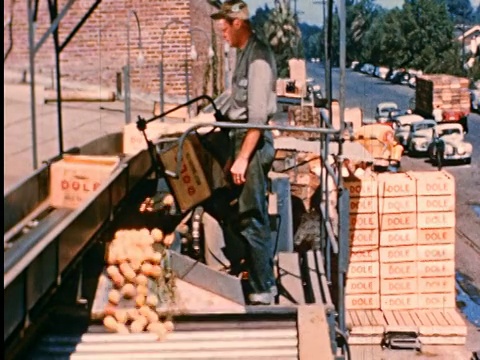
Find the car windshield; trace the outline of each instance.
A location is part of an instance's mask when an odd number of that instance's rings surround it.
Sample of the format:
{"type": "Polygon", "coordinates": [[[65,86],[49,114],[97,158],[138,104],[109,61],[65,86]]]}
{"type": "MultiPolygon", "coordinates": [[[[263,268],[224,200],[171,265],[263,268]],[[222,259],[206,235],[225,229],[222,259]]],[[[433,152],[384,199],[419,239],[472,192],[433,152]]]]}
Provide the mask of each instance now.
{"type": "Polygon", "coordinates": [[[435,123],[419,123],[421,124],[416,124],[414,127],[414,131],[416,131],[420,130],[433,128],[435,125],[435,123]]]}
{"type": "Polygon", "coordinates": [[[461,133],[460,129],[456,128],[452,128],[450,129],[446,129],[442,130],[439,134],[439,136],[449,135],[456,134],[461,134],[461,133]]]}

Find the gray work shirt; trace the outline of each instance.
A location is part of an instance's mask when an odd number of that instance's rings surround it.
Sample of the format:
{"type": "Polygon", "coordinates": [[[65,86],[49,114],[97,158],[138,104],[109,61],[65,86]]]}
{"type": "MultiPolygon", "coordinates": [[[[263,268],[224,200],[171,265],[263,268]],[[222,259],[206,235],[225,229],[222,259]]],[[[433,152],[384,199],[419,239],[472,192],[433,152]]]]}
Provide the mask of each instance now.
{"type": "Polygon", "coordinates": [[[251,124],[266,124],[271,116],[277,111],[276,98],[276,65],[274,55],[268,46],[263,43],[253,34],[250,38],[246,46],[243,50],[238,50],[237,54],[236,65],[232,80],[232,93],[226,114],[230,121],[234,121],[247,122],[251,124]]]}

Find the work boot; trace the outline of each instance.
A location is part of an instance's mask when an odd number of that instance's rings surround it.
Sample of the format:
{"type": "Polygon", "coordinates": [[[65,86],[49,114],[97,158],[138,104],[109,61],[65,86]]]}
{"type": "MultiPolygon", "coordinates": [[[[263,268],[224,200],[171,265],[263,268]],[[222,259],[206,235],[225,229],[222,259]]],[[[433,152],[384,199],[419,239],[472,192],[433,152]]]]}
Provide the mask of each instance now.
{"type": "Polygon", "coordinates": [[[269,292],[257,293],[251,293],[249,296],[249,300],[251,305],[268,305],[272,304],[274,299],[273,298],[272,294],[269,290],[269,292]]]}

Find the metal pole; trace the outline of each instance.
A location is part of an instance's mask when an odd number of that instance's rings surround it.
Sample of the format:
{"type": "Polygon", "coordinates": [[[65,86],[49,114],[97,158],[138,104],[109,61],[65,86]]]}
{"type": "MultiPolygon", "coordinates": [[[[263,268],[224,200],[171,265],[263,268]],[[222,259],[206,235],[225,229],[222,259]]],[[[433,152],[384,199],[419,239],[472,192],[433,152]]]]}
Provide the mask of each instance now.
{"type": "MultiPolygon", "coordinates": [[[[189,58],[188,45],[188,41],[187,39],[186,47],[185,56],[186,54],[185,61],[185,71],[186,91],[186,102],[189,102],[190,98],[189,97],[189,91],[190,93],[189,86],[189,63],[188,65],[189,58]]],[[[188,116],[190,116],[190,105],[187,106],[188,116]]],[[[190,30],[190,40],[192,35],[190,30]]]]}
{"type": "Polygon", "coordinates": [[[124,81],[125,87],[124,101],[125,111],[125,121],[128,125],[131,121],[131,117],[130,96],[131,98],[130,89],[130,63],[131,59],[130,58],[130,24],[131,12],[129,9],[127,17],[127,64],[124,70],[125,82],[124,81]]]}
{"type": "Polygon", "coordinates": [[[35,30],[34,13],[32,7],[32,0],[28,0],[28,17],[29,21],[28,25],[29,57],[30,85],[31,116],[32,138],[32,145],[33,167],[34,171],[38,168],[37,147],[36,115],[36,111],[35,82],[35,46],[34,42],[35,34],[35,30]]]}
{"type": "MultiPolygon", "coordinates": [[[[163,45],[163,38],[165,29],[166,28],[162,29],[161,38],[161,51],[160,55],[161,55],[160,63],[160,67],[159,71],[160,75],[160,85],[159,89],[160,93],[160,113],[164,113],[164,74],[163,45]]],[[[161,121],[163,122],[164,120],[162,117],[161,121]]]]}
{"type": "MultiPolygon", "coordinates": [[[[339,96],[340,108],[340,136],[342,136],[345,128],[344,110],[345,106],[346,69],[346,9],[345,0],[337,0],[339,4],[340,30],[340,57],[339,61],[340,67],[340,92],[339,96]]],[[[339,306],[339,325],[342,332],[345,333],[346,328],[345,323],[345,312],[344,283],[344,268],[341,259],[338,262],[338,274],[339,292],[338,296],[339,306]]],[[[341,172],[342,166],[343,143],[340,139],[339,146],[338,177],[338,189],[343,189],[343,177],[341,172]]],[[[342,236],[342,221],[338,220],[338,232],[339,236],[342,236]]],[[[341,199],[339,190],[337,193],[337,209],[343,209],[339,204],[341,199]]],[[[344,242],[338,240],[339,246],[344,245],[344,242]]],[[[343,252],[344,251],[339,251],[339,257],[343,252]]]]}
{"type": "MultiPolygon", "coordinates": [[[[56,72],[57,102],[57,120],[59,148],[59,155],[63,154],[64,150],[63,137],[63,127],[62,110],[61,83],[60,55],[60,48],[58,32],[58,24],[53,32],[56,66],[56,72]]],[[[54,4],[52,5],[50,10],[51,18],[54,21],[58,15],[58,5],[57,0],[55,0],[54,4]]]]}

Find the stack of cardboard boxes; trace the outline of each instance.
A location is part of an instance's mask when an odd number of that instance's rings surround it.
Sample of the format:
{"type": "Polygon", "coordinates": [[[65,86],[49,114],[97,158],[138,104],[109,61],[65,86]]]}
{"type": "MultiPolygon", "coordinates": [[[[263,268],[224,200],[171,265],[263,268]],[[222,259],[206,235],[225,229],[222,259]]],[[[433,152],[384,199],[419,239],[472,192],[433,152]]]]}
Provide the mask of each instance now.
{"type": "Polygon", "coordinates": [[[455,185],[453,176],[444,171],[424,172],[390,173],[379,174],[366,178],[346,179],[345,184],[350,193],[350,233],[351,255],[346,287],[346,305],[349,310],[360,309],[404,310],[443,308],[455,308],[455,266],[454,262],[455,224],[455,185]]]}

